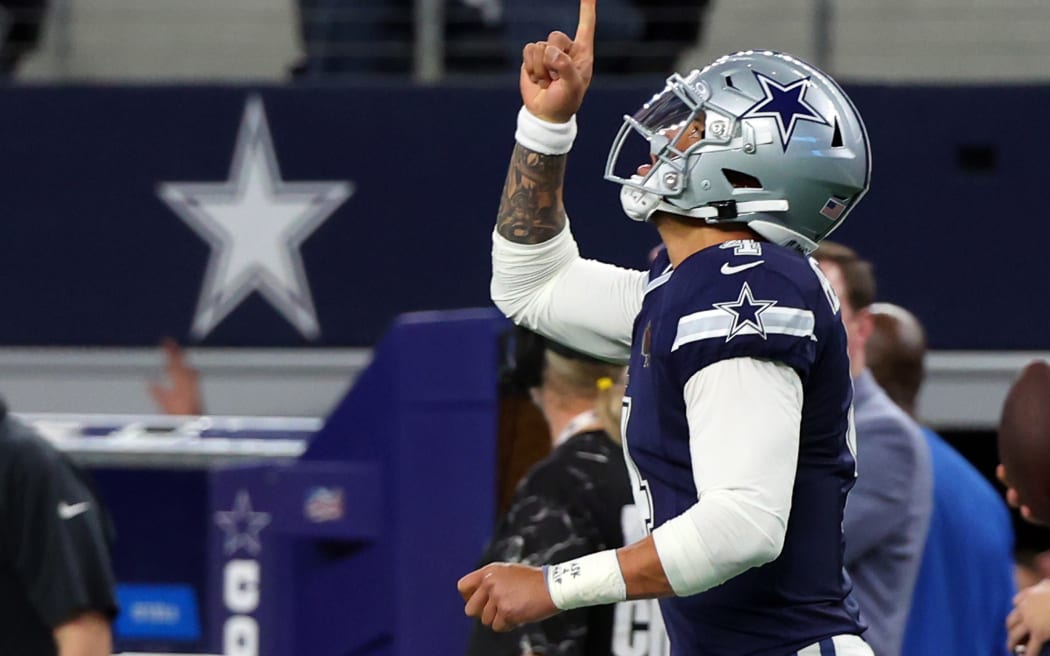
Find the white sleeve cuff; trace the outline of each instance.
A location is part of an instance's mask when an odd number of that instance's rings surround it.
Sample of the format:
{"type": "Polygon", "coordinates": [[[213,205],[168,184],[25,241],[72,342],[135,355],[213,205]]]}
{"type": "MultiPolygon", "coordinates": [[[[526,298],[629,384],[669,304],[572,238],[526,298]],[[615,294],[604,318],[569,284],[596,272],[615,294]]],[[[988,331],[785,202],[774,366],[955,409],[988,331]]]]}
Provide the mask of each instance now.
{"type": "Polygon", "coordinates": [[[532,151],[547,155],[559,155],[568,153],[571,149],[577,133],[577,127],[575,115],[565,123],[553,123],[536,117],[523,106],[519,111],[515,138],[518,143],[532,151]]]}
{"type": "Polygon", "coordinates": [[[716,585],[718,581],[707,584],[713,569],[711,559],[704,546],[703,539],[695,525],[685,513],[669,520],[655,529],[652,533],[655,547],[666,577],[676,596],[687,596],[716,585]]]}
{"type": "Polygon", "coordinates": [[[524,244],[511,241],[494,230],[492,238],[492,260],[493,268],[490,286],[490,294],[493,301],[505,314],[517,323],[525,323],[531,327],[535,327],[524,314],[530,304],[536,302],[537,296],[546,297],[550,292],[548,287],[557,276],[571,266],[579,257],[578,247],[572,235],[567,218],[565,227],[551,239],[538,244],[524,244]]]}
{"type": "Polygon", "coordinates": [[[626,586],[615,549],[609,549],[551,566],[543,567],[549,593],[555,606],[561,610],[620,602],[626,600],[626,586]]]}
{"type": "Polygon", "coordinates": [[[531,267],[540,268],[553,265],[564,264],[566,260],[572,260],[578,257],[578,246],[572,235],[569,218],[566,217],[566,226],[552,238],[543,242],[535,244],[518,243],[506,238],[499,234],[497,229],[493,229],[493,246],[494,266],[497,270],[504,266],[514,266],[520,260],[531,267]]]}

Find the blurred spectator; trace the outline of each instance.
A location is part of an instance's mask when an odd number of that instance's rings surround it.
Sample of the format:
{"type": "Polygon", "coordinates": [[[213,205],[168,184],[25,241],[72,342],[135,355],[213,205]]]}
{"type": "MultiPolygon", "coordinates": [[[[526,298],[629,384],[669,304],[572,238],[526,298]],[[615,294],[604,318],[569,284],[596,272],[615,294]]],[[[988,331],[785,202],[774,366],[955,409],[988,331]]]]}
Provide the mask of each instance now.
{"type": "Polygon", "coordinates": [[[501,333],[499,345],[502,358],[499,374],[500,407],[497,458],[497,517],[503,516],[513,502],[519,482],[535,465],[548,456],[551,450],[550,432],[546,419],[531,399],[531,390],[540,385],[540,375],[544,350],[543,339],[540,335],[514,326],[501,333]]]}
{"type": "MultiPolygon", "coordinates": [[[[1046,401],[1050,396],[1050,363],[1042,360],[1034,360],[1025,367],[1008,392],[1002,410],[998,435],[1000,456],[1004,456],[1004,444],[1010,444],[1026,453],[1042,456],[1047,453],[1046,445],[1050,439],[1050,406],[1046,401]]],[[[1003,462],[997,467],[998,478],[1007,488],[1006,494],[1007,502],[1013,507],[1018,508],[1022,517],[1033,524],[1050,525],[1050,511],[1047,507],[1047,500],[1050,496],[1050,479],[1046,478],[1045,461],[1041,458],[1015,458],[1009,469],[1003,462]],[[1019,484],[1011,483],[1011,475],[1018,476],[1019,484]],[[1026,488],[1023,495],[1021,489],[1026,488]]]]}
{"type": "Polygon", "coordinates": [[[110,624],[117,611],[109,551],[112,534],[111,524],[86,474],[30,428],[12,418],[0,402],[0,654],[14,656],[109,656],[112,652],[110,624]]]}
{"type": "MultiPolygon", "coordinates": [[[[1040,551],[1030,546],[1019,546],[1014,555],[1015,563],[1015,576],[1017,589],[1021,590],[1035,585],[1044,579],[1050,578],[1050,550],[1040,551]]],[[[1045,546],[1046,541],[1042,540],[1040,547],[1045,546]]]]}
{"type": "Polygon", "coordinates": [[[205,413],[199,385],[199,372],[187,363],[185,353],[176,341],[168,337],[161,342],[165,355],[165,369],[166,379],[162,381],[154,381],[149,384],[149,392],[160,412],[171,415],[200,415],[205,413]]]}
{"type": "MultiPolygon", "coordinates": [[[[1006,619],[1015,590],[1012,553],[1014,539],[1008,510],[1000,495],[974,466],[931,429],[922,427],[933,469],[934,497],[929,530],[911,606],[903,652],[904,656],[924,656],[937,653],[978,656],[1006,654],[1006,619]]],[[[919,321],[908,311],[892,304],[878,303],[871,306],[874,329],[867,345],[867,360],[874,377],[896,404],[917,420],[917,398],[924,378],[925,334],[919,321]]]]}
{"type": "Polygon", "coordinates": [[[1006,622],[1009,630],[1008,646],[1014,649],[1015,653],[1045,656],[1050,652],[1050,580],[1045,579],[1039,583],[1019,592],[1014,599],[1014,608],[1009,615],[1006,622]],[[1023,645],[1023,650],[1019,649],[1023,645]]]}
{"type": "Polygon", "coordinates": [[[39,42],[44,18],[47,10],[47,0],[0,0],[0,76],[9,77],[14,74],[21,59],[35,48],[39,42]]]}
{"type": "Polygon", "coordinates": [[[851,372],[855,391],[853,400],[855,421],[858,478],[846,502],[844,522],[846,568],[852,580],[862,619],[870,629],[863,635],[877,656],[899,656],[932,508],[932,475],[926,443],[917,424],[888,398],[867,368],[866,347],[872,331],[871,305],[875,297],[875,280],[871,265],[847,247],[825,240],[813,254],[840,302],[842,320],[846,328],[851,372]]]}
{"type": "MultiPolygon", "coordinates": [[[[533,468],[521,482],[482,559],[482,564],[496,561],[519,562],[540,565],[571,558],[597,550],[618,547],[642,534],[642,521],[634,506],[621,447],[604,428],[596,405],[600,391],[605,393],[604,402],[609,405],[611,390],[623,372],[623,367],[602,362],[552,343],[522,328],[516,328],[515,368],[507,374],[530,388],[532,398],[548,422],[552,453],[533,468]]],[[[475,621],[467,653],[471,656],[607,656],[612,653],[631,653],[640,656],[662,656],[667,648],[656,600],[645,600],[572,610],[535,624],[521,626],[507,633],[497,633],[475,621]]]]}
{"type": "MultiPolygon", "coordinates": [[[[1050,439],[1050,414],[1047,410],[1047,402],[1050,398],[1050,364],[1037,360],[1028,364],[1018,379],[1013,383],[1004,402],[999,430],[1000,441],[1007,435],[1015,443],[1022,439],[1037,447],[1050,439]]],[[[1050,656],[1050,580],[1044,580],[1020,591],[1014,599],[1014,607],[1007,618],[1007,647],[1019,654],[1050,656]]],[[[1001,463],[997,469],[998,478],[1007,487],[1006,498],[1011,506],[1019,509],[1022,517],[1029,522],[1046,525],[1050,520],[1044,509],[1028,507],[1027,502],[1009,482],[1009,473],[1001,463]]],[[[1044,470],[1027,472],[1031,484],[1046,483],[1044,470]]],[[[1045,557],[1034,556],[1032,564],[1033,574],[1043,574],[1039,569],[1046,566],[1045,557]]],[[[1032,490],[1040,493],[1046,490],[1032,490]]]]}

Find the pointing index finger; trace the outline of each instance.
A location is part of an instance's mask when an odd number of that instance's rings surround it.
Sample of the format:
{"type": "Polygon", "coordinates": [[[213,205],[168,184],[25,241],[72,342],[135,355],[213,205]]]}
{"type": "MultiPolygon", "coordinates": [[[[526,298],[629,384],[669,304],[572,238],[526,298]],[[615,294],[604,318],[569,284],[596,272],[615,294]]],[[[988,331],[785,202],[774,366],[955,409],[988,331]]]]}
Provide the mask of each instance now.
{"type": "Polygon", "coordinates": [[[596,0],[580,0],[579,22],[574,39],[574,46],[582,46],[588,49],[593,49],[596,17],[596,0]]]}

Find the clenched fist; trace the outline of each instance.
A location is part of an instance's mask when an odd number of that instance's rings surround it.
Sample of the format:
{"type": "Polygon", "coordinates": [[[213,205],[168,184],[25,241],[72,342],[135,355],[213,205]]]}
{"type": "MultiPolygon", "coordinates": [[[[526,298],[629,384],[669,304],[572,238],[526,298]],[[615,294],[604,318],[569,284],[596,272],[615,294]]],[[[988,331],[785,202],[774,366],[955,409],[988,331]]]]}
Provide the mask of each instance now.
{"type": "Polygon", "coordinates": [[[547,590],[545,578],[541,569],[521,564],[493,563],[471,572],[459,580],[457,587],[466,604],[465,609],[466,615],[479,618],[481,622],[498,632],[510,630],[524,624],[540,621],[558,612],[547,590]]]}
{"type": "Polygon", "coordinates": [[[574,39],[559,31],[550,32],[546,40],[527,44],[524,48],[520,79],[520,89],[524,105],[534,116],[555,123],[565,123],[578,111],[593,74],[595,21],[596,17],[595,0],[581,0],[579,22],[574,39]]]}

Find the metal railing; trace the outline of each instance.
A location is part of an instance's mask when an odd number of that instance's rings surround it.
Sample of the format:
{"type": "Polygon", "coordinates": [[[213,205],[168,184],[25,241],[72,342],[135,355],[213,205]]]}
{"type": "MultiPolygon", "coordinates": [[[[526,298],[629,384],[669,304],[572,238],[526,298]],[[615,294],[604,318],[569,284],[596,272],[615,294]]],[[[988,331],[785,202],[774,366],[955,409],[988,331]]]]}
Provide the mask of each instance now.
{"type": "Polygon", "coordinates": [[[32,426],[58,449],[85,465],[145,468],[206,468],[217,465],[294,460],[304,453],[309,440],[322,426],[321,419],[262,417],[189,417],[158,415],[123,415],[44,413],[15,413],[18,419],[32,426]]]}

